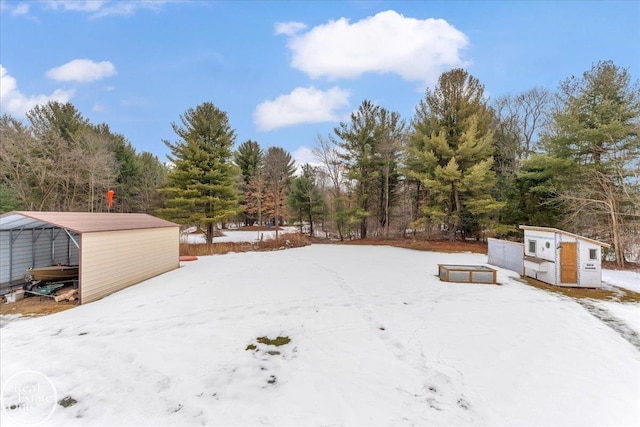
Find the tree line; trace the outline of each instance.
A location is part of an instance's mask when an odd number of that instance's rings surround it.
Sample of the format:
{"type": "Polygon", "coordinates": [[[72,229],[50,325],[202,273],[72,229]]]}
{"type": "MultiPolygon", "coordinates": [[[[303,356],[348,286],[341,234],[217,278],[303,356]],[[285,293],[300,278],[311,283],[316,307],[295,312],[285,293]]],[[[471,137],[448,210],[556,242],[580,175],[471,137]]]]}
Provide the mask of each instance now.
{"type": "Polygon", "coordinates": [[[434,88],[427,89],[409,120],[367,99],[328,135],[317,135],[314,150],[317,163],[297,166],[288,152],[281,147],[262,148],[257,141],[247,140],[236,146],[236,134],[226,113],[208,101],[186,111],[172,127],[177,141],[164,141],[170,152],[167,166],[148,153],[137,154],[125,137],[111,132],[107,125],[92,125],[69,104],[50,103],[28,112],[26,125],[6,115],[2,117],[2,182],[0,204],[3,211],[14,205],[37,210],[100,210],[107,187],[120,194],[118,211],[151,212],[180,223],[201,225],[210,242],[217,229],[232,221],[246,225],[296,223],[307,232],[341,239],[414,235],[454,239],[519,236],[517,224],[555,227],[612,243],[615,258],[620,264],[636,255],[640,244],[640,90],[627,71],[606,60],[593,65],[590,70],[562,81],[556,92],[538,88],[489,100],[480,81],[461,68],[443,72],[434,88]]]}
{"type": "Polygon", "coordinates": [[[113,211],[153,213],[162,201],[157,189],[164,185],[167,170],[157,157],[147,152],[137,153],[129,141],[123,136],[112,131],[107,124],[92,124],[70,103],[49,102],[35,107],[26,113],[26,122],[5,114],[0,117],[0,212],[21,209],[41,211],[78,211],[97,212],[106,210],[106,192],[111,189],[117,194],[113,211]]]}

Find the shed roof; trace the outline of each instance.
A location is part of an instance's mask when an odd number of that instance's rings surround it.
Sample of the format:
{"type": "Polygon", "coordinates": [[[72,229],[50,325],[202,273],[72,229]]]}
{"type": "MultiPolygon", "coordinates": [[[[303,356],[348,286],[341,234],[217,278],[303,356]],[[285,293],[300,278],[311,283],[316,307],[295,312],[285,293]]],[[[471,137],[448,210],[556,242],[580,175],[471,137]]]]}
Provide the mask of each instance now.
{"type": "Polygon", "coordinates": [[[80,234],[84,233],[155,228],[177,227],[177,224],[146,214],[134,213],[101,213],[79,212],[47,212],[25,211],[14,211],[0,215],[0,231],[16,229],[51,228],[57,227],[66,229],[80,234]]]}
{"type": "Polygon", "coordinates": [[[523,230],[530,230],[537,231],[550,232],[562,234],[573,237],[577,239],[583,240],[602,247],[609,248],[612,246],[606,243],[575,234],[562,230],[554,228],[546,227],[534,226],[520,225],[519,228],[523,230]]]}

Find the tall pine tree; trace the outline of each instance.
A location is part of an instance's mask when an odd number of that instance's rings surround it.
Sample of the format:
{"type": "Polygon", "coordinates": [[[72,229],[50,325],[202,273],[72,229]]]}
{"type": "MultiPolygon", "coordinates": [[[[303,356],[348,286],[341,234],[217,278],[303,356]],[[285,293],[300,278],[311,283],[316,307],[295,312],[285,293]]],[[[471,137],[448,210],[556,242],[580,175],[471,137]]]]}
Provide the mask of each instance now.
{"type": "Polygon", "coordinates": [[[193,109],[189,109],[180,117],[181,125],[172,122],[172,127],[179,139],[176,143],[164,141],[171,153],[169,160],[175,164],[167,177],[167,186],[162,190],[167,196],[164,208],[157,211],[161,216],[183,224],[199,224],[205,228],[207,243],[211,243],[216,225],[225,221],[238,212],[238,195],[235,179],[238,172],[232,161],[232,149],[236,136],[228,121],[227,114],[207,101],[193,109]]]}
{"type": "Polygon", "coordinates": [[[489,193],[497,181],[493,167],[493,132],[491,128],[492,114],[483,98],[484,88],[478,80],[462,69],[455,69],[441,75],[434,91],[427,89],[425,99],[419,103],[412,125],[413,129],[411,149],[414,163],[421,163],[421,167],[408,173],[422,182],[429,194],[423,209],[429,219],[444,226],[452,241],[458,232],[463,236],[470,232],[496,231],[499,227],[494,215],[505,205],[496,201],[489,193]]]}
{"type": "Polygon", "coordinates": [[[368,233],[368,217],[377,211],[380,225],[384,227],[388,226],[389,212],[393,198],[399,141],[404,127],[404,123],[398,113],[389,111],[375,104],[368,100],[364,100],[356,112],[351,113],[350,122],[341,122],[338,127],[334,128],[334,132],[338,139],[337,144],[341,149],[339,154],[346,169],[347,178],[353,181],[355,185],[353,191],[356,208],[352,211],[351,220],[357,217],[360,227],[360,238],[365,239],[368,233]]]}
{"type": "Polygon", "coordinates": [[[544,141],[550,154],[560,158],[569,159],[575,163],[578,171],[571,186],[565,188],[561,195],[568,213],[567,227],[572,231],[608,240],[613,244],[617,263],[623,267],[625,248],[633,251],[634,243],[625,239],[637,232],[639,222],[637,217],[638,183],[637,172],[639,167],[640,149],[640,87],[637,81],[633,83],[627,70],[620,68],[610,61],[604,61],[596,64],[580,78],[572,77],[561,83],[558,107],[553,113],[551,130],[544,141]]]}

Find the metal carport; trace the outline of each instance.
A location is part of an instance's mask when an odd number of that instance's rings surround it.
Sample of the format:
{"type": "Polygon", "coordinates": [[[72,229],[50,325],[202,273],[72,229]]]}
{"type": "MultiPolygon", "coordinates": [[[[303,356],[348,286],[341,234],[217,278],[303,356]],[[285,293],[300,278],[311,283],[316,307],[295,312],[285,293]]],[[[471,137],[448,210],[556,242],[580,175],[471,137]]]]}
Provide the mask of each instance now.
{"type": "Polygon", "coordinates": [[[94,301],[123,288],[179,267],[179,225],[145,214],[65,212],[45,212],[15,211],[0,215],[0,287],[5,288],[21,281],[28,267],[43,267],[57,263],[79,265],[79,285],[80,303],[94,301]]]}

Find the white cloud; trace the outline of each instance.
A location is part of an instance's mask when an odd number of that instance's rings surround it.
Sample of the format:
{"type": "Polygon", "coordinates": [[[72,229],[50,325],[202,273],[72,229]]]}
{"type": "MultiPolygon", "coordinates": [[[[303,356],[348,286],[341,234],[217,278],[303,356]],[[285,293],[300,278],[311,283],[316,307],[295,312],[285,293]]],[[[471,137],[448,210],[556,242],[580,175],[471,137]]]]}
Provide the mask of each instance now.
{"type": "Polygon", "coordinates": [[[355,78],[367,72],[382,73],[394,73],[409,81],[435,82],[442,71],[453,67],[466,65],[459,53],[469,45],[467,36],[442,19],[421,19],[407,18],[390,9],[352,24],[345,18],[315,27],[306,32],[289,36],[288,47],[292,52],[291,66],[308,74],[311,78],[326,77],[330,79],[345,78],[355,78]]]}
{"type": "Polygon", "coordinates": [[[307,25],[301,22],[279,22],[275,24],[275,35],[283,34],[289,36],[293,36],[297,33],[307,28],[307,25]]]}
{"type": "Polygon", "coordinates": [[[103,8],[109,1],[97,0],[48,0],[47,3],[51,9],[56,9],[60,8],[67,11],[90,12],[96,12],[103,8]]]}
{"type": "Polygon", "coordinates": [[[297,162],[297,164],[301,166],[305,164],[309,164],[312,166],[320,166],[321,164],[314,154],[312,149],[306,146],[301,146],[295,150],[292,154],[292,158],[297,162]]]}
{"type": "Polygon", "coordinates": [[[280,96],[271,101],[266,101],[258,105],[253,114],[254,121],[259,131],[269,131],[279,128],[302,123],[316,123],[334,121],[339,121],[340,117],[335,110],[348,106],[349,91],[338,87],[334,87],[326,91],[319,90],[312,87],[298,87],[289,94],[280,96]]]}
{"type": "Polygon", "coordinates": [[[90,13],[89,17],[92,19],[109,16],[126,15],[131,15],[140,9],[145,9],[154,11],[158,11],[163,4],[171,2],[167,0],[140,0],[136,1],[126,0],[113,1],[105,0],[48,0],[47,3],[51,9],[61,9],[67,11],[81,12],[90,13]]]}
{"type": "Polygon", "coordinates": [[[116,74],[116,70],[114,65],[108,61],[104,61],[97,63],[87,59],[75,59],[61,66],[49,70],[46,74],[47,77],[57,81],[93,82],[116,74]]]}
{"type": "Polygon", "coordinates": [[[0,65],[0,105],[3,113],[5,113],[16,116],[22,116],[36,105],[47,103],[49,101],[57,101],[63,103],[68,102],[73,95],[74,91],[67,91],[60,89],[55,90],[51,95],[45,95],[43,94],[31,96],[27,96],[21,93],[18,89],[16,79],[8,74],[7,69],[0,65]]]}
{"type": "Polygon", "coordinates": [[[96,112],[101,112],[105,111],[106,107],[103,105],[99,103],[95,103],[92,108],[93,111],[96,112]]]}
{"type": "Polygon", "coordinates": [[[20,3],[11,11],[11,15],[15,16],[19,16],[26,15],[29,13],[30,7],[28,4],[24,3],[20,3]]]}

